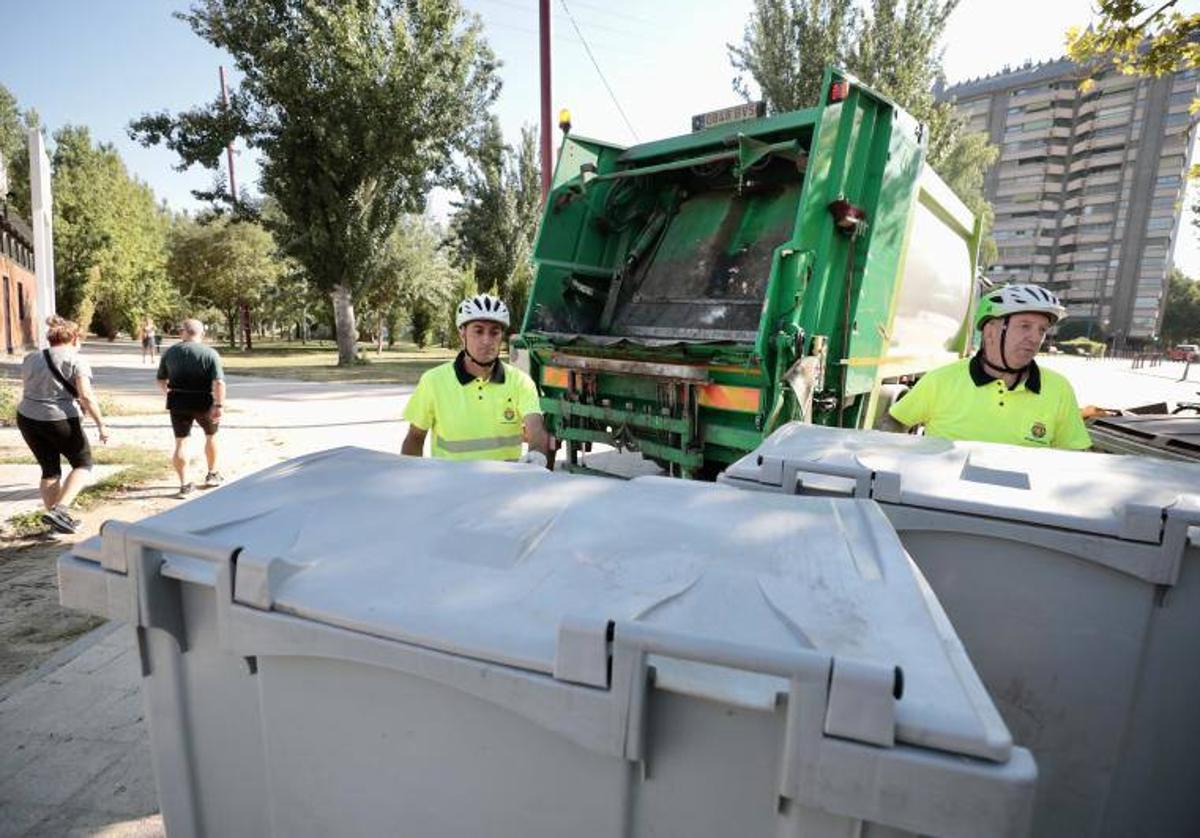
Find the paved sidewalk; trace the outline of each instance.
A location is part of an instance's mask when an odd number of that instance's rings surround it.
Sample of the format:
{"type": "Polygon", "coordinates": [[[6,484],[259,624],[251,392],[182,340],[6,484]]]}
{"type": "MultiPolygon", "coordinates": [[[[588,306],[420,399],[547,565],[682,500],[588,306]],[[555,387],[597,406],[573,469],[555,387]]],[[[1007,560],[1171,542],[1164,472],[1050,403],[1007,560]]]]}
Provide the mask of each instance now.
{"type": "Polygon", "coordinates": [[[1154,367],[1144,367],[1134,370],[1130,359],[1107,359],[1089,360],[1084,358],[1062,355],[1051,356],[1043,355],[1038,358],[1038,363],[1059,372],[1068,378],[1076,392],[1080,406],[1090,404],[1103,407],[1125,409],[1153,403],[1166,402],[1170,408],[1180,401],[1192,402],[1200,401],[1200,364],[1192,364],[1187,380],[1179,381],[1186,366],[1181,362],[1166,362],[1154,367]]]}
{"type": "Polygon", "coordinates": [[[110,622],[81,638],[32,671],[0,686],[0,836],[101,835],[126,837],[163,835],[140,693],[140,677],[132,629],[110,622]]]}
{"type": "MultiPolygon", "coordinates": [[[[348,444],[398,453],[406,428],[400,417],[412,386],[307,382],[228,375],[228,407],[217,438],[220,446],[219,467],[229,480],[302,454],[348,444]]],[[[92,366],[95,387],[101,399],[110,399],[133,407],[137,413],[107,417],[111,446],[135,446],[170,453],[172,436],[162,397],[155,382],[155,366],[141,362],[140,348],[128,342],[88,341],[81,350],[92,366]]],[[[15,494],[5,497],[5,489],[19,491],[18,474],[0,464],[0,522],[29,509],[28,498],[15,494]]],[[[201,433],[194,430],[188,447],[195,479],[203,477],[201,433]]],[[[24,444],[16,427],[0,428],[0,448],[24,453],[24,444]]],[[[11,379],[19,376],[20,356],[0,356],[0,373],[11,379]]],[[[176,492],[173,476],[158,492],[165,497],[176,492]]],[[[98,447],[90,420],[84,423],[94,448],[98,447]]],[[[24,483],[25,489],[36,489],[36,481],[24,483]]]]}

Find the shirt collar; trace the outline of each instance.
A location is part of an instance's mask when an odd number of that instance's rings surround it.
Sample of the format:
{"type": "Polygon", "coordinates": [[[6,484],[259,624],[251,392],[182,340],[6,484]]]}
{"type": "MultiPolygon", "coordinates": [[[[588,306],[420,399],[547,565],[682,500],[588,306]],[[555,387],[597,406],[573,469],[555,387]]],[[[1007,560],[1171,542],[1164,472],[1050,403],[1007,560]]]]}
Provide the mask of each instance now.
{"type": "MultiPolygon", "coordinates": [[[[465,368],[465,351],[460,351],[453,363],[455,374],[460,385],[465,386],[475,381],[476,377],[465,368]]],[[[498,357],[493,365],[489,381],[502,385],[505,381],[505,375],[502,363],[498,357]]]]}
{"type": "MultiPolygon", "coordinates": [[[[982,355],[982,348],[972,358],[969,364],[969,373],[974,384],[978,387],[984,386],[996,380],[984,367],[982,355]]],[[[1036,394],[1040,394],[1041,377],[1039,368],[1035,361],[1031,361],[1023,373],[1022,377],[1012,389],[1014,389],[1023,382],[1026,389],[1036,394]]]]}

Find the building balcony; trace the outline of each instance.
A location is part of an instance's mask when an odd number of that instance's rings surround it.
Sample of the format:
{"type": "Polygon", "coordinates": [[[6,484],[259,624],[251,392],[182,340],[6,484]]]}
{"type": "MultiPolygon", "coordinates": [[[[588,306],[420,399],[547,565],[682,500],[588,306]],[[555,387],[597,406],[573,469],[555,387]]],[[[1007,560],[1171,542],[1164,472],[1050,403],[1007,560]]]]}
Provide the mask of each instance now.
{"type": "Polygon", "coordinates": [[[1039,104],[1045,102],[1050,102],[1054,100],[1056,95],[1056,91],[1049,89],[1039,91],[1035,91],[1011,97],[1009,103],[1010,107],[1026,107],[1032,104],[1039,104]]]}

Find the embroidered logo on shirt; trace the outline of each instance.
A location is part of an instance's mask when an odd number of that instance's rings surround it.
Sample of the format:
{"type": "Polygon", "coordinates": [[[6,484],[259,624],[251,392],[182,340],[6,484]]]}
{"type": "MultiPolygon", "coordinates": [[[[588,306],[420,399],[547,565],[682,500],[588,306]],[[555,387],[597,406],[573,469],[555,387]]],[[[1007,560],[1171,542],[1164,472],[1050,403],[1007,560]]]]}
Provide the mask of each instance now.
{"type": "Polygon", "coordinates": [[[515,412],[512,407],[506,407],[503,415],[505,420],[510,422],[515,419],[515,412]]]}
{"type": "Polygon", "coordinates": [[[1041,422],[1035,422],[1031,428],[1031,435],[1036,439],[1043,439],[1047,432],[1046,426],[1041,422]]]}

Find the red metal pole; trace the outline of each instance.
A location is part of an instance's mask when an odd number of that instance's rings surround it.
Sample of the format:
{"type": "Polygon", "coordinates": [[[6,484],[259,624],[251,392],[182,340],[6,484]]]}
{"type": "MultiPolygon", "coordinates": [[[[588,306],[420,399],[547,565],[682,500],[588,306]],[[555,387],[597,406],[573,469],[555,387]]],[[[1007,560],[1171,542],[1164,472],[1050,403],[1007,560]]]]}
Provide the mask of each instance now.
{"type": "MultiPolygon", "coordinates": [[[[243,333],[244,346],[246,350],[252,349],[252,331],[247,303],[243,299],[239,303],[241,326],[243,333]]],[[[227,146],[227,159],[229,174],[229,188],[231,199],[236,208],[237,195],[234,166],[234,152],[233,145],[231,141],[227,146]]],[[[224,67],[219,64],[219,76],[223,103],[228,110],[229,102],[224,67]]]]}
{"type": "MultiPolygon", "coordinates": [[[[229,174],[229,189],[232,200],[236,205],[237,199],[237,194],[234,169],[234,155],[233,144],[231,141],[227,147],[227,158],[229,174]]],[[[219,72],[222,100],[227,109],[229,105],[229,99],[227,89],[224,69],[223,65],[219,65],[219,72]]]]}
{"type": "Polygon", "coordinates": [[[544,201],[550,189],[553,164],[551,108],[551,48],[550,44],[551,32],[550,0],[539,0],[540,79],[541,85],[541,175],[542,197],[544,201]]]}

